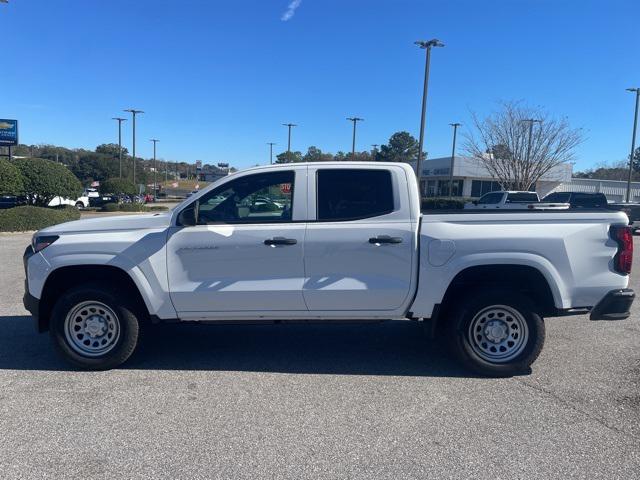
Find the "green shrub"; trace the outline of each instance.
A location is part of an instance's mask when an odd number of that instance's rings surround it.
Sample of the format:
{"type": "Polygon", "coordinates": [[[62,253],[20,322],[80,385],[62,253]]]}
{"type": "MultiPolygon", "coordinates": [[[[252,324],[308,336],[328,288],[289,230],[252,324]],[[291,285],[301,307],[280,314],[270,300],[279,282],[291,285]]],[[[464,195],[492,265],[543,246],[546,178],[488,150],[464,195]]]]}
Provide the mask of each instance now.
{"type": "Polygon", "coordinates": [[[142,212],[147,210],[146,206],[140,203],[122,203],[124,204],[120,204],[120,211],[129,212],[142,212]]]}
{"type": "Polygon", "coordinates": [[[20,171],[14,164],[3,158],[0,158],[0,194],[11,195],[19,195],[23,193],[24,188],[23,179],[20,171]]]}
{"type": "Polygon", "coordinates": [[[465,203],[472,201],[467,198],[462,198],[430,197],[428,198],[423,198],[421,206],[422,210],[452,210],[463,209],[465,203]]]}
{"type": "Polygon", "coordinates": [[[117,203],[107,203],[102,206],[102,211],[109,212],[114,212],[119,211],[119,204],[117,203]]]}
{"type": "Polygon", "coordinates": [[[35,158],[28,158],[24,159],[15,159],[14,164],[21,172],[23,178],[24,188],[24,194],[28,197],[29,203],[40,206],[46,206],[54,197],[59,196],[66,198],[76,199],[82,193],[82,185],[75,175],[66,167],[59,163],[43,159],[35,158]]]}
{"type": "Polygon", "coordinates": [[[4,210],[0,210],[0,232],[12,232],[38,230],[53,225],[74,220],[80,219],[80,212],[74,207],[50,208],[30,206],[20,206],[4,210]]]}
{"type": "Polygon", "coordinates": [[[110,178],[100,183],[99,191],[103,194],[114,194],[135,195],[137,194],[137,190],[135,185],[131,181],[124,179],[114,178],[110,178]]]}
{"type": "Polygon", "coordinates": [[[111,203],[107,203],[102,207],[102,211],[109,212],[115,212],[119,211],[128,212],[137,212],[160,211],[167,210],[167,207],[163,206],[148,206],[138,203],[129,203],[123,204],[111,203]]]}

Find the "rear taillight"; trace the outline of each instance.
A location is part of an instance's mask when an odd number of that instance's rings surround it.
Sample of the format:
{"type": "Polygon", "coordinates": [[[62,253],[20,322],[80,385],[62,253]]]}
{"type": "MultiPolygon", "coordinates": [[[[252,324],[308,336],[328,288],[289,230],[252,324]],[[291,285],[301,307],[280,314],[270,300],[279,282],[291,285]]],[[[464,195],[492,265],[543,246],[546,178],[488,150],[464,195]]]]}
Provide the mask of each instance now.
{"type": "Polygon", "coordinates": [[[614,269],[619,273],[627,275],[631,273],[633,254],[633,238],[632,229],[627,226],[610,226],[610,232],[611,238],[617,242],[618,246],[618,250],[614,258],[614,269]]]}

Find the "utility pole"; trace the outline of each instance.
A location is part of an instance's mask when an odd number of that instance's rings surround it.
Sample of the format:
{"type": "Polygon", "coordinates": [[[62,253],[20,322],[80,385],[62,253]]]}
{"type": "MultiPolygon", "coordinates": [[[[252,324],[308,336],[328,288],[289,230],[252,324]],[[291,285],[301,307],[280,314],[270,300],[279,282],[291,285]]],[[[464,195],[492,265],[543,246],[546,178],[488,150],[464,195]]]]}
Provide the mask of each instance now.
{"type": "Polygon", "coordinates": [[[132,113],[132,125],[133,129],[132,142],[132,148],[133,170],[133,180],[134,186],[136,183],[136,125],[136,115],[140,113],[145,113],[141,110],[131,109],[127,109],[123,111],[132,113]]]}
{"type": "Polygon", "coordinates": [[[270,164],[273,164],[273,145],[276,145],[276,143],[272,142],[267,142],[267,143],[270,147],[270,164]]]}
{"type": "Polygon", "coordinates": [[[428,85],[430,65],[431,49],[433,47],[443,47],[446,45],[437,39],[432,39],[428,41],[419,41],[413,42],[419,47],[426,50],[426,57],[424,81],[421,117],[420,133],[419,138],[419,149],[416,167],[416,173],[420,189],[421,191],[420,181],[424,142],[424,134],[426,113],[427,101],[428,85]]]}
{"type": "MultiPolygon", "coordinates": [[[[453,135],[452,150],[450,166],[449,183],[449,198],[453,197],[452,196],[453,176],[455,153],[456,144],[457,128],[462,125],[459,123],[452,123],[448,125],[453,126],[453,135]]],[[[461,197],[461,192],[459,192],[459,193],[461,197]]]]}
{"type": "Polygon", "coordinates": [[[119,157],[119,177],[121,180],[122,176],[122,135],[121,130],[122,126],[122,122],[128,120],[125,118],[117,117],[113,117],[112,120],[114,120],[118,121],[118,135],[119,157]]]}
{"type": "Polygon", "coordinates": [[[291,131],[292,127],[296,127],[298,125],[290,123],[282,124],[282,125],[288,127],[288,144],[287,153],[290,153],[291,148],[291,131]]]}
{"type": "Polygon", "coordinates": [[[640,100],[640,88],[628,88],[627,91],[631,92],[635,92],[636,96],[634,119],[633,126],[631,148],[631,152],[629,162],[629,167],[627,187],[626,194],[626,202],[628,203],[630,199],[631,184],[633,168],[633,162],[635,150],[635,143],[637,127],[638,117],[638,112],[640,100]]]}
{"type": "Polygon", "coordinates": [[[353,122],[353,126],[352,145],[352,159],[355,158],[355,152],[356,132],[356,125],[358,121],[363,121],[364,119],[363,118],[355,117],[348,117],[347,120],[353,122]]]}
{"type": "Polygon", "coordinates": [[[157,177],[156,156],[156,145],[159,140],[157,139],[150,139],[151,142],[153,142],[153,154],[154,176],[154,199],[156,198],[157,192],[157,177]]]}
{"type": "Polygon", "coordinates": [[[527,150],[527,154],[526,158],[527,164],[530,162],[531,146],[532,141],[533,125],[535,123],[542,123],[542,121],[538,119],[525,119],[520,122],[524,123],[528,123],[529,125],[528,139],[527,150]]]}

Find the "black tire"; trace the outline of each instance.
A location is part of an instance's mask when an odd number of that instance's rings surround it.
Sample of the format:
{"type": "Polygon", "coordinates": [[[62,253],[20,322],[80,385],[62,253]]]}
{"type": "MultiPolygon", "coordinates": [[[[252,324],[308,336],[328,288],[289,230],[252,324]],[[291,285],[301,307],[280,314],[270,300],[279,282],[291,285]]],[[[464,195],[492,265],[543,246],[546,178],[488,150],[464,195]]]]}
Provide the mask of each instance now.
{"type": "MultiPolygon", "coordinates": [[[[72,288],[61,295],[53,308],[50,320],[50,335],[55,348],[66,361],[79,368],[91,370],[102,370],[114,368],[124,363],[131,355],[137,346],[139,334],[139,322],[137,316],[134,312],[139,311],[138,306],[130,300],[126,293],[118,291],[109,285],[100,283],[93,283],[72,288]],[[77,307],[87,302],[98,302],[103,305],[115,315],[115,319],[109,315],[105,315],[112,324],[117,324],[117,337],[104,348],[111,348],[104,353],[83,354],[77,345],[74,347],[73,341],[68,338],[67,317],[77,307]]],[[[96,342],[102,338],[106,342],[110,326],[107,326],[105,334],[100,337],[96,337],[96,342]]],[[[95,340],[87,334],[87,339],[90,343],[95,340]]],[[[77,326],[72,327],[81,329],[82,322],[77,326]]],[[[84,331],[78,334],[83,335],[84,331]]]]}
{"type": "Polygon", "coordinates": [[[76,202],[75,206],[77,209],[81,209],[85,208],[84,204],[81,202],[76,202]]]}
{"type": "Polygon", "coordinates": [[[459,299],[450,311],[451,315],[444,319],[447,324],[451,350],[458,360],[467,368],[481,375],[496,377],[505,377],[530,372],[530,367],[538,357],[543,347],[545,338],[545,327],[543,319],[535,310],[534,304],[530,299],[519,292],[496,288],[480,290],[463,299],[459,299]],[[489,322],[502,320],[497,317],[503,311],[503,318],[509,318],[511,323],[504,321],[497,327],[499,332],[504,332],[508,337],[486,337],[485,332],[490,331],[489,322]],[[491,338],[496,342],[501,338],[505,338],[502,343],[492,343],[486,339],[491,338]],[[514,312],[515,322],[510,316],[510,311],[514,312]],[[496,359],[497,355],[506,355],[501,359],[496,359]],[[501,353],[498,349],[504,348],[506,353],[501,353]],[[514,343],[515,347],[506,344],[508,342],[514,343]],[[514,340],[513,335],[519,336],[514,340]],[[489,318],[492,313],[495,317],[489,318]],[[507,357],[511,354],[512,358],[507,357]]]}

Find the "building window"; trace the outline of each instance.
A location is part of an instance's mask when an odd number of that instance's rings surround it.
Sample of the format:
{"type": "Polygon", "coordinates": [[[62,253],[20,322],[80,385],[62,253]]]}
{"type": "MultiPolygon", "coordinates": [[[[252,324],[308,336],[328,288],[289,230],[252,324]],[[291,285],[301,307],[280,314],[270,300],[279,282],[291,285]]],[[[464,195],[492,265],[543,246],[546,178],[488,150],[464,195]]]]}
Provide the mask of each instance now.
{"type": "Polygon", "coordinates": [[[428,180],[426,183],[426,196],[429,197],[433,197],[437,196],[437,181],[435,180],[428,180]]]}
{"type": "Polygon", "coordinates": [[[494,191],[498,191],[503,190],[501,186],[498,182],[492,181],[477,180],[473,180],[472,182],[471,197],[478,198],[490,192],[494,191]]]}
{"type": "MultiPolygon", "coordinates": [[[[452,183],[452,195],[450,196],[458,197],[462,196],[463,186],[464,181],[461,179],[455,179],[452,183]]],[[[439,185],[439,191],[438,196],[449,196],[449,184],[450,184],[449,180],[440,180],[439,185]]]]}

